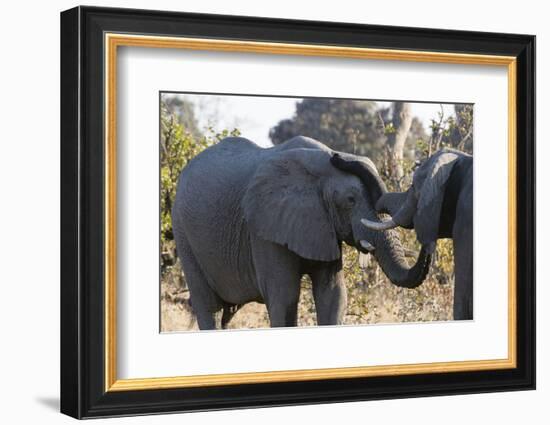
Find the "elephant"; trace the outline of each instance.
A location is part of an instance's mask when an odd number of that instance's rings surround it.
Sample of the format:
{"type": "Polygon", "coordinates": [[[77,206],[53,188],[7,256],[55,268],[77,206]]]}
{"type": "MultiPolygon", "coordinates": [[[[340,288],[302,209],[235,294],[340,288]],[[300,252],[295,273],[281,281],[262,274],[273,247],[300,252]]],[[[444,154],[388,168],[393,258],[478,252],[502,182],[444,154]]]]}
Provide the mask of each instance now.
{"type": "MultiPolygon", "coordinates": [[[[378,213],[387,213],[392,217],[385,221],[372,221],[369,217],[362,221],[371,230],[386,231],[398,226],[415,230],[418,241],[430,252],[434,251],[436,240],[440,238],[452,238],[454,251],[454,269],[455,279],[453,313],[453,320],[471,320],[473,316],[473,156],[450,148],[438,150],[415,170],[411,187],[406,192],[386,193],[377,200],[376,207],[378,213]]],[[[333,162],[336,167],[344,171],[359,167],[358,162],[342,159],[333,162]]]]}
{"type": "Polygon", "coordinates": [[[244,304],[255,301],[266,305],[271,327],[296,326],[301,276],[310,275],[318,325],[342,324],[348,303],[342,265],[342,242],[347,243],[363,253],[372,253],[391,280],[402,285],[416,286],[424,279],[428,271],[430,255],[422,249],[415,263],[410,268],[395,230],[379,232],[368,229],[359,222],[363,216],[375,221],[378,217],[374,208],[377,200],[387,191],[373,163],[368,158],[341,153],[342,157],[355,160],[363,172],[362,177],[341,171],[331,165],[332,150],[318,141],[302,136],[297,136],[277,146],[264,148],[243,137],[228,137],[201,152],[186,165],[180,175],[171,214],[177,252],[188,284],[191,305],[200,330],[226,328],[233,314],[244,304]]]}

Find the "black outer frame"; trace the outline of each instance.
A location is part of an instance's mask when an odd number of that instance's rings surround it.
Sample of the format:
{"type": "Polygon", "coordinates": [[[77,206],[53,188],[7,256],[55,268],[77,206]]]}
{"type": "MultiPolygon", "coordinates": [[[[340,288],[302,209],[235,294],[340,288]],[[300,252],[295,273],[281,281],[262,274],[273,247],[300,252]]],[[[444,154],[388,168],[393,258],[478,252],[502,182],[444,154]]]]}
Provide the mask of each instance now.
{"type": "Polygon", "coordinates": [[[535,389],[535,36],[524,35],[364,25],[125,9],[78,7],[61,12],[61,412],[77,418],[84,418],[155,413],[318,403],[535,389]],[[196,388],[115,392],[104,392],[104,146],[104,69],[103,32],[114,32],[361,47],[517,56],[517,369],[325,380],[315,381],[253,384],[196,388]]]}

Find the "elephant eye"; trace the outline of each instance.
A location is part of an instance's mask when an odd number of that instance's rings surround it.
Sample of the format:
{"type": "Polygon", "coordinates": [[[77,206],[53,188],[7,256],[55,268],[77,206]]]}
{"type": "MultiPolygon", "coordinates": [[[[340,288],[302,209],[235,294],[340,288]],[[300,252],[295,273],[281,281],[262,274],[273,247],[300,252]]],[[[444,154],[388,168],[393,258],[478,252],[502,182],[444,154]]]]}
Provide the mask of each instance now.
{"type": "Polygon", "coordinates": [[[351,205],[355,205],[356,201],[354,196],[352,195],[348,195],[347,198],[348,203],[351,205]]]}

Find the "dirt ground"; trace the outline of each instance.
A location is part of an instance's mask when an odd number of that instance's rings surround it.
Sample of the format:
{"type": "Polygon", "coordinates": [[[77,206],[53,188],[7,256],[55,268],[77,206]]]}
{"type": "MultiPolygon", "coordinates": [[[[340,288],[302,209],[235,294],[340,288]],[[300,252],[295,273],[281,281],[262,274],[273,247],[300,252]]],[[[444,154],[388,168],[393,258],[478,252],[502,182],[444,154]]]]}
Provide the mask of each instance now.
{"type": "MultiPolygon", "coordinates": [[[[374,261],[363,258],[359,259],[352,253],[347,256],[344,266],[350,268],[347,272],[348,306],[345,323],[347,325],[406,322],[439,321],[452,320],[453,284],[452,275],[442,277],[442,270],[431,270],[425,282],[417,289],[407,289],[394,286],[386,277],[374,261]]],[[[179,267],[175,267],[170,276],[166,276],[161,284],[161,331],[166,332],[199,330],[189,300],[189,293],[179,267]]],[[[228,325],[228,329],[265,328],[269,327],[269,318],[264,304],[248,303],[237,312],[228,325]]],[[[309,279],[303,278],[298,314],[298,326],[316,326],[315,310],[309,279]]]]}

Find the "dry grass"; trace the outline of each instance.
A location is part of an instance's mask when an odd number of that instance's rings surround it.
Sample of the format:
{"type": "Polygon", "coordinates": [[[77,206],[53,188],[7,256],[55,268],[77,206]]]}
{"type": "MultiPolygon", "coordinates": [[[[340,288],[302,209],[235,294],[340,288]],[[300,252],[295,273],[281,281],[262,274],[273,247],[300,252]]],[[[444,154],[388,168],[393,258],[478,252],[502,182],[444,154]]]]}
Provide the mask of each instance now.
{"type": "MultiPolygon", "coordinates": [[[[345,325],[405,322],[439,321],[452,320],[453,289],[454,279],[452,273],[452,244],[450,240],[438,241],[437,253],[427,278],[421,286],[415,289],[407,289],[394,286],[387,278],[374,260],[369,257],[359,257],[358,253],[349,247],[345,248],[344,267],[348,292],[348,307],[345,321],[345,325]]],[[[163,275],[161,286],[161,330],[165,332],[199,330],[189,302],[189,294],[178,262],[163,275]]],[[[259,328],[269,327],[269,318],[264,304],[249,303],[238,311],[229,323],[228,329],[259,328]]],[[[316,326],[316,316],[309,278],[303,277],[298,313],[298,326],[316,326]]],[[[414,236],[403,231],[403,238],[408,246],[415,247],[414,236]]]]}

